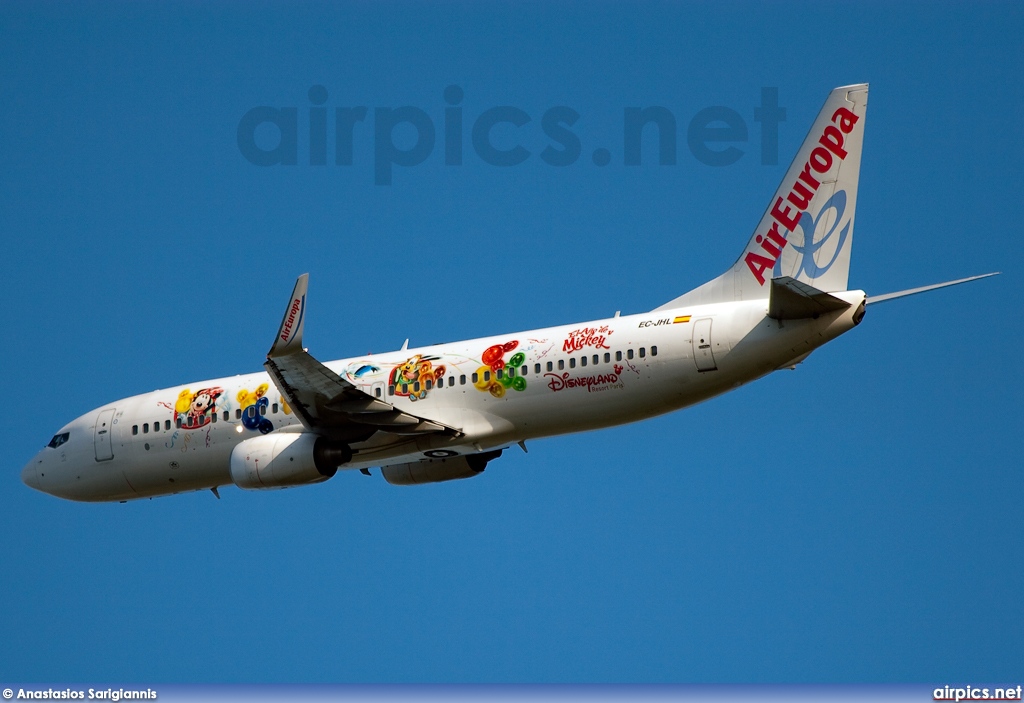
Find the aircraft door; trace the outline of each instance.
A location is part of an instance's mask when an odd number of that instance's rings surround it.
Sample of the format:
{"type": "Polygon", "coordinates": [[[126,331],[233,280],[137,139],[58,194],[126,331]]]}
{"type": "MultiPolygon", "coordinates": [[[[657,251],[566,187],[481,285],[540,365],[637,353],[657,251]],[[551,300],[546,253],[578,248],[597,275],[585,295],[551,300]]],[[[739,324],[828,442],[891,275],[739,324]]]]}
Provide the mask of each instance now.
{"type": "Polygon", "coordinates": [[[718,369],[713,353],[711,336],[712,318],[704,318],[695,321],[692,333],[692,345],[695,364],[699,372],[712,371],[718,369]]]}
{"type": "Polygon", "coordinates": [[[106,461],[113,459],[112,441],[113,418],[116,410],[112,408],[102,411],[97,418],[95,428],[95,451],[96,461],[106,461]]]}

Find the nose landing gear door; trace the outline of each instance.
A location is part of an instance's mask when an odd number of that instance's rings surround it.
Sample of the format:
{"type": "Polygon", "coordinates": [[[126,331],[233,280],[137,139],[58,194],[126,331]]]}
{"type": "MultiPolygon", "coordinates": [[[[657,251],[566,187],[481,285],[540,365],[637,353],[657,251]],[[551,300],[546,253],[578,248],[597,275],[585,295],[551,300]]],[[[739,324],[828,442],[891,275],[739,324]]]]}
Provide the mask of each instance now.
{"type": "Polygon", "coordinates": [[[96,461],[106,461],[113,459],[112,444],[112,440],[113,418],[116,410],[112,408],[103,411],[98,415],[95,427],[95,447],[96,461]]]}

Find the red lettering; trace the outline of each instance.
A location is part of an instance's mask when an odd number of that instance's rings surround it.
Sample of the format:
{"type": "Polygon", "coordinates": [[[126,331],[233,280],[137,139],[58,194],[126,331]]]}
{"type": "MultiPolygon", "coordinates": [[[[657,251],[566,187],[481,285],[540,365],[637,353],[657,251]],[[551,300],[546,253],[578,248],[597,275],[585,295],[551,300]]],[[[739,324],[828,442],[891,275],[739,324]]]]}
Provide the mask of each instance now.
{"type": "Polygon", "coordinates": [[[847,156],[847,152],[842,148],[844,141],[842,134],[836,126],[828,125],[825,129],[819,141],[820,144],[840,158],[843,159],[847,156]]]}
{"type": "Polygon", "coordinates": [[[766,252],[776,259],[781,255],[781,251],[765,239],[760,235],[757,235],[756,240],[766,252]]]}
{"type": "Polygon", "coordinates": [[[566,389],[586,387],[589,392],[593,392],[596,387],[606,386],[618,383],[619,379],[618,375],[614,373],[583,377],[570,377],[569,373],[565,372],[561,376],[551,373],[544,374],[549,380],[547,384],[550,390],[557,392],[566,389]]]}
{"type": "Polygon", "coordinates": [[[748,266],[760,285],[764,285],[765,281],[764,274],[765,271],[774,267],[775,261],[751,252],[746,254],[745,261],[748,266]]]}
{"type": "Polygon", "coordinates": [[[791,209],[787,204],[784,210],[780,210],[780,205],[784,202],[780,196],[776,201],[772,208],[771,213],[775,220],[780,224],[788,231],[793,231],[798,223],[801,214],[799,210],[793,215],[791,209]]]}
{"type": "Polygon", "coordinates": [[[768,238],[774,241],[778,245],[780,249],[784,249],[788,242],[787,240],[780,235],[777,224],[773,223],[771,228],[767,234],[768,238]]]}
{"type": "Polygon", "coordinates": [[[831,168],[833,159],[832,154],[827,150],[821,147],[817,147],[812,152],[808,162],[815,171],[819,173],[825,173],[831,168]]]}
{"type": "Polygon", "coordinates": [[[846,108],[839,108],[833,115],[831,121],[839,126],[843,133],[848,134],[851,132],[859,117],[846,108]]]}
{"type": "Polygon", "coordinates": [[[801,211],[806,210],[812,197],[814,192],[798,181],[793,184],[793,189],[787,197],[787,200],[794,205],[801,211]]]}
{"type": "Polygon", "coordinates": [[[289,310],[289,314],[282,329],[281,340],[287,343],[291,332],[292,326],[294,323],[296,315],[301,308],[301,299],[296,299],[289,310]]]}
{"type": "Polygon", "coordinates": [[[606,336],[614,333],[607,325],[600,328],[583,328],[570,332],[563,343],[563,351],[568,352],[578,351],[587,346],[598,348],[607,349],[611,348],[606,343],[606,336]]]}
{"type": "Polygon", "coordinates": [[[820,186],[820,182],[811,175],[810,171],[811,167],[809,162],[804,164],[804,166],[799,176],[799,180],[807,184],[814,192],[820,186]]]}

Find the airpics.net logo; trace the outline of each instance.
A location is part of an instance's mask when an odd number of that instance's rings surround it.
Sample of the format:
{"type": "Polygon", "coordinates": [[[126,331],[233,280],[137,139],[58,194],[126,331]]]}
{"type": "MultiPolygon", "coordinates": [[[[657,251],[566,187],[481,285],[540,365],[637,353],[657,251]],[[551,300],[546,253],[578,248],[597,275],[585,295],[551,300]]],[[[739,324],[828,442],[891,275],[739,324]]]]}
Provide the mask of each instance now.
{"type": "Polygon", "coordinates": [[[579,132],[585,121],[579,111],[567,105],[551,106],[537,114],[509,104],[469,111],[463,104],[466,92],[458,85],[446,86],[437,105],[426,108],[409,105],[396,107],[330,106],[328,88],[316,84],[307,91],[307,106],[256,106],[245,112],[237,124],[237,146],[244,159],[258,167],[307,165],[317,167],[371,168],[375,185],[392,185],[397,168],[410,169],[426,162],[437,152],[446,167],[459,167],[472,160],[498,168],[515,167],[535,159],[552,168],[570,167],[587,157],[596,168],[616,163],[628,166],[677,166],[680,137],[696,162],[712,167],[730,166],[741,160],[756,141],[761,165],[777,166],[779,124],[786,120],[786,109],[779,106],[777,87],[761,87],[759,104],[745,111],[719,105],[704,107],[681,119],[665,106],[628,106],[621,109],[620,144],[609,146],[579,132]],[[372,155],[357,146],[360,141],[372,142],[372,155]],[[758,125],[757,136],[751,137],[750,118],[758,125]],[[355,156],[367,153],[364,164],[355,156]],[[649,150],[657,154],[644,154],[645,142],[649,150]]]}

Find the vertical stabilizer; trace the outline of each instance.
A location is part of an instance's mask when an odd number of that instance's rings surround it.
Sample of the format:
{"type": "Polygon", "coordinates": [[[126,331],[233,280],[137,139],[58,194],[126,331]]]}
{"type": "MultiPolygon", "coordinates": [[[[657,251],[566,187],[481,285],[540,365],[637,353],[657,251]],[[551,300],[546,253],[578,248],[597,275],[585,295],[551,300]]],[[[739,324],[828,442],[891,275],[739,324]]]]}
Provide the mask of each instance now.
{"type": "Polygon", "coordinates": [[[867,83],[835,88],[830,94],[754,232],[736,263],[719,277],[656,309],[668,309],[686,305],[768,298],[768,283],[773,277],[788,276],[824,292],[846,291],[847,287],[868,91],[867,83]]]}

